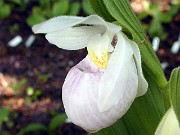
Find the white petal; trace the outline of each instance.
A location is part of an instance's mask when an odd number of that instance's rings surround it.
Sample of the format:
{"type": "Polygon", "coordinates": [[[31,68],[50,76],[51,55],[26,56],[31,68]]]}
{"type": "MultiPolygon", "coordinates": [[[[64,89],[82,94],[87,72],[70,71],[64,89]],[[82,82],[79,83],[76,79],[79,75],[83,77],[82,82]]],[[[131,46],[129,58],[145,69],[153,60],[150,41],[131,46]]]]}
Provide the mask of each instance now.
{"type": "Polygon", "coordinates": [[[89,40],[89,39],[97,33],[103,34],[101,33],[105,32],[105,27],[101,26],[83,26],[81,27],[77,27],[65,29],[63,30],[50,33],[47,34],[46,37],[49,42],[53,44],[54,44],[60,48],[70,50],[75,50],[80,49],[86,47],[89,40]]]}
{"type": "MultiPolygon", "coordinates": [[[[79,24],[97,25],[103,25],[107,27],[107,23],[100,17],[96,15],[90,15],[92,16],[84,17],[67,16],[65,16],[55,17],[39,24],[35,25],[34,25],[32,29],[34,33],[46,33],[53,32],[65,29],[79,24]]],[[[116,25],[114,25],[113,29],[113,31],[115,26],[118,30],[121,30],[121,27],[116,25]]]]}
{"type": "Polygon", "coordinates": [[[163,117],[159,125],[158,124],[158,128],[156,130],[155,135],[180,135],[180,129],[178,121],[174,111],[173,108],[170,108],[163,117]]]}
{"type": "Polygon", "coordinates": [[[148,88],[148,84],[144,77],[142,70],[141,61],[141,57],[139,49],[136,43],[130,40],[128,41],[131,43],[131,47],[132,47],[136,63],[137,70],[138,74],[138,89],[136,97],[144,95],[146,93],[148,88]]]}
{"type": "Polygon", "coordinates": [[[133,99],[131,98],[136,96],[136,92],[127,90],[124,92],[124,96],[117,105],[112,107],[112,108],[105,112],[99,112],[97,107],[98,91],[99,82],[103,74],[103,71],[102,71],[98,68],[94,64],[89,57],[88,55],[84,60],[83,60],[77,65],[70,70],[65,80],[62,90],[62,96],[63,102],[65,109],[65,111],[69,119],[75,124],[85,129],[86,131],[91,132],[96,132],[101,129],[110,126],[115,123],[118,119],[122,117],[124,114],[129,108],[132,103],[133,99]]]}
{"type": "MultiPolygon", "coordinates": [[[[118,34],[118,41],[114,51],[111,56],[109,60],[108,65],[102,78],[99,83],[100,83],[100,86],[98,92],[98,108],[100,112],[103,112],[118,104],[122,99],[128,98],[124,96],[125,91],[129,93],[133,92],[137,93],[137,87],[138,83],[137,78],[137,72],[135,66],[135,64],[133,58],[133,52],[130,45],[127,41],[125,41],[123,36],[121,35],[123,34],[118,34]]],[[[128,97],[133,101],[135,97],[128,97]]]]}

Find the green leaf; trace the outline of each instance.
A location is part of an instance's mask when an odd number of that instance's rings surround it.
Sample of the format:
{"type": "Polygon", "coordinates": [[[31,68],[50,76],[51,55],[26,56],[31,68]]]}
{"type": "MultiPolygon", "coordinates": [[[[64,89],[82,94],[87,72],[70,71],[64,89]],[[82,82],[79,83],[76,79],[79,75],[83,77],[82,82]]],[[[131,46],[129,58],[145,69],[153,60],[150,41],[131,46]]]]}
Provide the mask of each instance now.
{"type": "Polygon", "coordinates": [[[141,20],[145,19],[148,15],[145,11],[138,14],[138,19],[141,20]]]}
{"type": "Polygon", "coordinates": [[[52,11],[52,15],[55,16],[64,15],[68,13],[69,7],[70,3],[69,5],[69,0],[62,0],[58,1],[53,4],[52,11]]]}
{"type": "Polygon", "coordinates": [[[84,12],[88,15],[94,14],[94,11],[90,5],[89,0],[83,0],[82,3],[82,8],[84,12]]]}
{"type": "Polygon", "coordinates": [[[7,108],[0,108],[0,128],[1,130],[2,123],[7,119],[10,112],[9,111],[7,108]]]}
{"type": "Polygon", "coordinates": [[[3,19],[9,16],[11,12],[11,6],[7,4],[4,4],[2,1],[0,4],[0,19],[3,19]]]}
{"type": "Polygon", "coordinates": [[[41,124],[30,124],[24,128],[22,128],[18,134],[19,135],[23,135],[27,133],[31,133],[42,132],[47,132],[47,130],[46,126],[45,126],[41,124]]]}
{"type": "Polygon", "coordinates": [[[125,126],[125,125],[122,119],[120,120],[114,124],[114,125],[107,128],[103,129],[100,131],[96,133],[92,134],[93,135],[120,135],[118,134],[125,135],[129,135],[129,134],[126,127],[125,126]]]}
{"type": "MultiPolygon", "coordinates": [[[[107,21],[111,22],[115,20],[110,14],[107,9],[104,3],[103,4],[103,0],[89,0],[89,1],[91,5],[91,6],[96,13],[107,21]]],[[[84,0],[84,6],[82,7],[85,7],[85,4],[86,0],[84,0]]]]}
{"type": "Polygon", "coordinates": [[[0,6],[1,8],[4,4],[4,1],[0,1],[0,6]]]}
{"type": "Polygon", "coordinates": [[[173,15],[170,15],[170,14],[158,11],[158,15],[157,19],[159,19],[159,21],[164,23],[168,23],[172,21],[173,15]]]}
{"type": "Polygon", "coordinates": [[[28,25],[31,26],[32,26],[46,20],[46,17],[44,15],[42,10],[38,7],[34,7],[32,13],[27,19],[28,20],[26,20],[28,25]]]}
{"type": "Polygon", "coordinates": [[[38,76],[38,80],[45,81],[47,81],[49,77],[48,74],[41,74],[38,76]]]}
{"type": "Polygon", "coordinates": [[[14,24],[10,26],[9,29],[10,33],[17,33],[19,30],[19,24],[14,24]]]}
{"type": "Polygon", "coordinates": [[[21,0],[10,0],[13,2],[18,5],[21,5],[21,0]]]}
{"type": "MultiPolygon", "coordinates": [[[[13,2],[13,4],[17,4],[15,6],[17,5],[20,6],[18,7],[18,10],[24,11],[29,3],[29,0],[11,0],[11,2],[13,2]]],[[[14,5],[13,6],[14,6],[14,5]]]]}
{"type": "Polygon", "coordinates": [[[64,123],[67,118],[66,114],[60,114],[56,116],[51,120],[51,122],[49,124],[48,129],[49,127],[49,131],[53,131],[57,128],[61,126],[63,123],[64,125],[64,123]]]}
{"type": "Polygon", "coordinates": [[[80,10],[80,3],[78,2],[73,2],[70,6],[70,10],[68,14],[69,15],[78,15],[80,10]]]}
{"type": "Polygon", "coordinates": [[[171,6],[171,9],[169,11],[165,12],[159,11],[155,13],[157,14],[156,19],[157,19],[161,22],[166,23],[170,23],[172,20],[174,16],[178,11],[179,10],[178,6],[171,6]]]}
{"type": "Polygon", "coordinates": [[[25,85],[27,81],[27,79],[25,78],[23,79],[18,82],[14,84],[11,84],[9,87],[13,88],[16,92],[19,92],[25,85]]]}
{"type": "Polygon", "coordinates": [[[160,20],[158,20],[154,18],[151,22],[150,26],[149,27],[148,31],[151,37],[153,37],[158,36],[161,40],[165,40],[167,36],[167,32],[166,34],[165,32],[162,25],[159,21],[160,20]]]}
{"type": "Polygon", "coordinates": [[[172,71],[172,72],[169,82],[169,86],[170,92],[171,102],[177,117],[180,124],[180,67],[177,68],[172,71]]]}
{"type": "Polygon", "coordinates": [[[175,5],[172,5],[170,10],[168,12],[169,14],[174,15],[177,13],[178,13],[179,9],[179,6],[175,5]]]}
{"type": "Polygon", "coordinates": [[[39,0],[40,6],[44,9],[49,9],[51,4],[50,0],[39,0]]]}

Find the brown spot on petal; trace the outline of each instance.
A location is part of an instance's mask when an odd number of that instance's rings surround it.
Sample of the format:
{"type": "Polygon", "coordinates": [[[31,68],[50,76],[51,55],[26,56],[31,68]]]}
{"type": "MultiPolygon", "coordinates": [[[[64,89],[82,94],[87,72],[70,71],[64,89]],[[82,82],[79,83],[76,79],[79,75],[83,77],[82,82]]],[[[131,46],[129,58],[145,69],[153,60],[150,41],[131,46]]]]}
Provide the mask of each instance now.
{"type": "Polygon", "coordinates": [[[113,47],[114,46],[115,47],[117,43],[118,40],[117,35],[114,35],[114,36],[111,43],[113,47]]]}

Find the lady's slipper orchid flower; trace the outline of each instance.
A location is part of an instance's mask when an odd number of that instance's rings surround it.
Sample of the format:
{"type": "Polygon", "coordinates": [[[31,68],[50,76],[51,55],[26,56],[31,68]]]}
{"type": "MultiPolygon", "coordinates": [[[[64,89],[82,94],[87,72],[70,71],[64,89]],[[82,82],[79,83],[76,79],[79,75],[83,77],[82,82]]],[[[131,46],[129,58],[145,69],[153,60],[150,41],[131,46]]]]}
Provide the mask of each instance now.
{"type": "Polygon", "coordinates": [[[80,62],[70,70],[65,80],[62,90],[62,97],[66,113],[72,122],[90,132],[95,132],[101,129],[109,126],[114,123],[126,113],[135,98],[146,93],[148,85],[142,73],[140,52],[136,44],[130,40],[120,31],[122,27],[104,21],[102,18],[96,15],[92,15],[87,17],[82,17],[62,16],[54,18],[40,24],[35,25],[32,30],[36,33],[47,33],[46,37],[49,42],[56,45],[60,48],[71,50],[75,50],[87,47],[88,55],[80,62]]]}

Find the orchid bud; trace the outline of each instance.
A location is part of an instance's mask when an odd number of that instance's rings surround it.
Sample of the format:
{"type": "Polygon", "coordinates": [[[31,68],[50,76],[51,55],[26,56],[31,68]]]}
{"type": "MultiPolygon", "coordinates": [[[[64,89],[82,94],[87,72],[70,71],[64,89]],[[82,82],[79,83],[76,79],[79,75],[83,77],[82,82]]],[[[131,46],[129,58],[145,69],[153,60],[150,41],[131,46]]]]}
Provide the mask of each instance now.
{"type": "Polygon", "coordinates": [[[155,135],[180,135],[180,129],[179,125],[178,120],[174,111],[173,108],[170,108],[163,117],[155,133],[155,135]]]}

